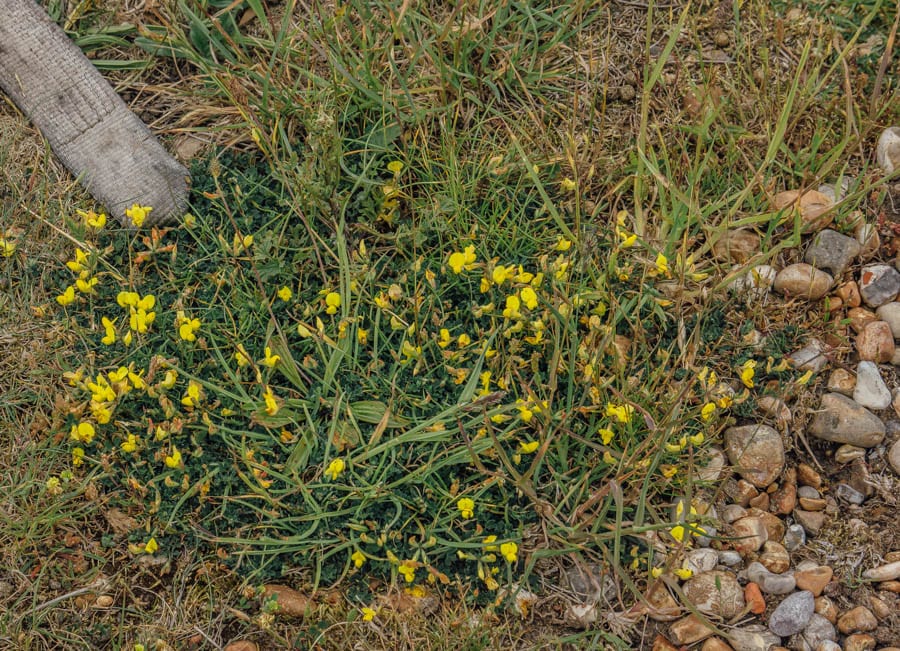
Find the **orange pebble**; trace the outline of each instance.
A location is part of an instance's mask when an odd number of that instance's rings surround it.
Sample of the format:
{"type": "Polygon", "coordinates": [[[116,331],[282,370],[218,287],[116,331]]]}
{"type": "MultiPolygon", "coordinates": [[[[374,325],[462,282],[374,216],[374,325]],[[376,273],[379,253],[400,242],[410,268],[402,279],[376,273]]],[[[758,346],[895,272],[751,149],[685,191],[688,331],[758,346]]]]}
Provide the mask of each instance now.
{"type": "Polygon", "coordinates": [[[764,613],[766,609],[766,605],[765,600],[759,587],[756,583],[750,581],[745,588],[744,592],[745,598],[749,611],[755,614],[760,615],[764,613]]]}

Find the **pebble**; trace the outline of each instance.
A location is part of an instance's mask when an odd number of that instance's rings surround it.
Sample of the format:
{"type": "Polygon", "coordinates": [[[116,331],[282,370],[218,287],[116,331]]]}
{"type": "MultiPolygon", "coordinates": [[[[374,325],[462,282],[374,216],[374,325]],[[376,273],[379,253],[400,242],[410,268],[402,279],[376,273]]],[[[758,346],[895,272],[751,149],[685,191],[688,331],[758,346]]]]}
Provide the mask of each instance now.
{"type": "Polygon", "coordinates": [[[865,501],[866,497],[864,494],[845,483],[840,483],[835,488],[833,493],[835,498],[851,504],[860,505],[865,501]]]}
{"type": "Polygon", "coordinates": [[[855,307],[847,310],[847,316],[849,320],[849,325],[855,332],[859,333],[867,324],[878,320],[877,315],[872,311],[862,307],[855,307]]]}
{"type": "Polygon", "coordinates": [[[735,651],[770,651],[772,648],[781,644],[781,639],[762,625],[751,625],[729,631],[729,635],[732,646],[735,651]]]}
{"type": "Polygon", "coordinates": [[[742,558],[740,554],[733,550],[721,550],[717,552],[719,561],[723,566],[732,567],[742,563],[742,558]]]}
{"type": "Polygon", "coordinates": [[[833,625],[836,624],[839,613],[837,607],[829,597],[825,596],[822,596],[815,599],[815,613],[823,617],[833,625]]]}
{"type": "Polygon", "coordinates": [[[839,446],[835,452],[835,461],[840,464],[847,464],[858,458],[862,458],[865,457],[865,449],[853,445],[845,444],[840,446],[839,446]]]}
{"type": "Polygon", "coordinates": [[[842,284],[836,289],[835,293],[847,307],[859,307],[862,301],[859,292],[858,284],[854,281],[851,280],[842,284]]]}
{"type": "Polygon", "coordinates": [[[868,632],[876,629],[878,625],[877,620],[870,610],[863,606],[857,606],[839,617],[837,623],[838,630],[845,635],[858,632],[868,632]]]}
{"type": "Polygon", "coordinates": [[[822,498],[800,498],[798,501],[801,509],[808,511],[824,511],[827,505],[826,500],[822,498]]]}
{"type": "Polygon", "coordinates": [[[809,246],[804,257],[805,262],[818,268],[828,270],[835,278],[839,278],[859,254],[861,245],[854,239],[830,229],[825,229],[816,234],[809,246]]]}
{"type": "Polygon", "coordinates": [[[766,611],[766,603],[758,584],[752,581],[747,583],[744,589],[744,596],[748,611],[755,614],[760,615],[766,611]]]}
{"type": "Polygon", "coordinates": [[[224,651],[259,651],[258,645],[254,642],[247,640],[238,640],[230,643],[224,647],[224,651]]]}
{"type": "Polygon", "coordinates": [[[760,562],[753,562],[747,568],[747,576],[749,580],[759,585],[760,589],[765,593],[778,595],[787,594],[793,591],[796,585],[795,579],[792,573],[774,574],[770,572],[760,562]]]}
{"type": "Polygon", "coordinates": [[[745,263],[760,250],[761,237],[749,229],[728,230],[712,247],[713,255],[720,260],[741,264],[745,263]]]}
{"type": "Polygon", "coordinates": [[[871,307],[878,307],[895,299],[900,291],[900,273],[892,266],[884,264],[873,264],[863,267],[858,283],[861,297],[864,302],[871,307]]]}
{"type": "Polygon", "coordinates": [[[873,636],[865,634],[855,634],[847,637],[844,642],[844,651],[871,651],[875,649],[877,642],[873,636]]]}
{"type": "Polygon", "coordinates": [[[900,337],[900,302],[892,301],[878,307],[876,311],[876,316],[881,320],[888,324],[895,339],[900,337]]]}
{"type": "Polygon", "coordinates": [[[749,299],[763,299],[769,292],[775,280],[777,273],[775,269],[768,265],[759,265],[752,268],[745,274],[736,278],[731,287],[736,293],[740,295],[747,294],[749,299]]]}
{"type": "MultiPolygon", "coordinates": [[[[842,651],[841,646],[836,642],[829,640],[823,640],[811,651],[842,651]]],[[[808,646],[805,648],[810,649],[808,646]]]]}
{"type": "Polygon", "coordinates": [[[786,637],[800,632],[806,627],[814,613],[814,597],[811,592],[805,590],[791,594],[782,601],[771,614],[768,624],[769,630],[781,637],[786,637]]]}
{"type": "Polygon", "coordinates": [[[565,572],[565,579],[570,590],[583,602],[595,602],[609,599],[614,595],[615,587],[613,579],[598,563],[572,566],[565,572]]]}
{"type": "Polygon", "coordinates": [[[826,516],[822,511],[808,511],[801,509],[795,509],[793,513],[794,518],[803,528],[809,534],[814,535],[818,535],[825,524],[826,516]]]}
{"type": "Polygon", "coordinates": [[[759,556],[758,561],[770,571],[776,574],[781,574],[790,568],[790,556],[784,546],[777,542],[769,540],[764,543],[762,552],[759,556]]]}
{"type": "Polygon", "coordinates": [[[671,639],[677,644],[692,644],[712,635],[713,631],[697,617],[692,614],[674,622],[670,626],[669,630],[671,639]]]}
{"type": "MultiPolygon", "coordinates": [[[[810,300],[817,300],[823,297],[829,290],[834,282],[832,276],[805,263],[797,263],[788,266],[778,272],[774,280],[774,288],[786,297],[798,297],[810,300]]],[[[892,270],[900,276],[898,272],[889,267],[892,270]]]]}
{"type": "Polygon", "coordinates": [[[895,473],[900,474],[900,439],[892,445],[888,454],[888,460],[895,473]]]}
{"type": "Polygon", "coordinates": [[[799,488],[797,492],[798,496],[803,498],[810,499],[815,499],[821,497],[821,495],[817,489],[811,486],[805,485],[799,488]]]}
{"type": "Polygon", "coordinates": [[[862,447],[872,447],[882,442],[885,432],[885,426],[879,418],[863,407],[845,396],[835,393],[826,393],[821,398],[819,410],[815,414],[808,428],[809,433],[818,438],[839,443],[845,443],[862,447]]]}
{"type": "Polygon", "coordinates": [[[786,528],[784,520],[772,513],[752,509],[748,512],[751,516],[758,517],[763,523],[767,531],[767,540],[780,541],[784,536],[786,528]]]}
{"type": "Polygon", "coordinates": [[[891,393],[883,379],[877,365],[870,361],[860,361],[857,370],[857,380],[853,395],[853,400],[867,409],[882,410],[890,406],[892,398],[891,393]]]}
{"type": "Polygon", "coordinates": [[[890,174],[896,169],[900,168],[900,127],[893,126],[884,130],[879,138],[876,149],[876,158],[879,165],[887,174],[890,174]]]}
{"type": "Polygon", "coordinates": [[[817,339],[813,338],[805,346],[789,355],[788,358],[794,367],[802,371],[811,370],[815,373],[819,373],[826,367],[828,360],[826,355],[828,348],[824,343],[817,339]]]}
{"type": "Polygon", "coordinates": [[[785,547],[788,551],[795,551],[805,544],[806,540],[806,534],[804,528],[799,524],[793,524],[788,526],[784,536],[783,542],[785,547]]]}
{"type": "Polygon", "coordinates": [[[699,651],[734,651],[732,647],[717,637],[713,637],[705,640],[699,651]]]}
{"type": "Polygon", "coordinates": [[[800,484],[818,489],[822,487],[822,480],[820,474],[808,464],[804,463],[800,463],[797,467],[797,479],[800,484]]]}
{"type": "Polygon", "coordinates": [[[678,618],[682,612],[682,608],[678,602],[669,591],[668,587],[664,583],[660,582],[651,586],[646,595],[649,608],[646,612],[651,619],[658,622],[670,622],[678,618]]]}
{"type": "Polygon", "coordinates": [[[693,550],[687,553],[683,565],[684,568],[689,569],[695,574],[699,574],[709,572],[715,568],[719,561],[719,557],[716,550],[703,548],[693,550]]]}
{"type": "Polygon", "coordinates": [[[787,481],[771,493],[770,506],[770,510],[774,513],[782,515],[790,514],[796,506],[797,502],[797,493],[798,489],[795,483],[787,481]]]}
{"type": "Polygon", "coordinates": [[[733,535],[735,539],[732,543],[734,549],[743,555],[759,550],[768,538],[768,532],[762,519],[758,517],[746,517],[738,520],[733,523],[733,535]]]}
{"type": "Polygon", "coordinates": [[[697,471],[697,477],[700,481],[709,482],[715,482],[719,480],[725,467],[726,461],[724,452],[719,447],[713,447],[708,449],[707,453],[708,457],[708,463],[697,471]]]}
{"type": "Polygon", "coordinates": [[[831,643],[836,641],[837,635],[834,625],[825,618],[814,612],[810,617],[807,625],[804,630],[789,641],[789,645],[794,649],[817,649],[824,643],[831,643]]]}
{"type": "Polygon", "coordinates": [[[867,580],[882,582],[887,581],[891,581],[900,579],[900,561],[894,561],[868,570],[863,573],[862,577],[867,580]]]}
{"type": "Polygon", "coordinates": [[[796,189],[777,193],[773,199],[773,206],[777,211],[792,205],[799,211],[804,232],[812,232],[820,230],[830,225],[834,218],[834,213],[829,209],[834,205],[829,197],[816,190],[809,190],[802,195],[796,189]]]}
{"type": "Polygon", "coordinates": [[[744,609],[745,603],[743,590],[734,575],[729,571],[711,571],[699,574],[688,580],[683,586],[683,590],[688,602],[695,606],[701,613],[718,615],[727,619],[732,618],[744,609]]]}
{"type": "Polygon", "coordinates": [[[741,518],[746,517],[748,514],[745,508],[737,504],[728,504],[721,509],[721,518],[725,523],[730,524],[741,518]]]}
{"type": "Polygon", "coordinates": [[[850,188],[852,183],[852,179],[846,176],[842,176],[832,183],[823,184],[818,187],[818,191],[828,197],[833,203],[842,200],[850,188]]]}
{"type": "Polygon", "coordinates": [[[728,428],[724,433],[725,451],[730,461],[736,468],[738,473],[757,488],[764,488],[773,482],[781,473],[784,467],[784,447],[781,436],[774,428],[760,424],[728,428]]]}
{"type": "MultiPolygon", "coordinates": [[[[758,408],[766,415],[773,419],[776,425],[781,431],[785,431],[792,421],[792,414],[789,408],[782,399],[771,396],[762,396],[757,402],[758,408]]],[[[822,367],[828,361],[822,356],[822,367]]],[[[815,364],[818,365],[818,359],[815,364]]]]}
{"type": "Polygon", "coordinates": [[[827,566],[819,566],[812,569],[795,571],[794,575],[798,589],[808,591],[815,597],[820,596],[828,583],[830,582],[833,576],[833,569],[827,566]]]}
{"type": "Polygon", "coordinates": [[[892,362],[896,347],[890,327],[885,321],[876,320],[865,324],[859,332],[856,339],[857,352],[860,359],[882,363],[892,362]]]}
{"type": "Polygon", "coordinates": [[[880,598],[873,595],[870,595],[868,600],[870,609],[876,617],[877,619],[882,620],[890,617],[893,612],[893,608],[880,598]]]}

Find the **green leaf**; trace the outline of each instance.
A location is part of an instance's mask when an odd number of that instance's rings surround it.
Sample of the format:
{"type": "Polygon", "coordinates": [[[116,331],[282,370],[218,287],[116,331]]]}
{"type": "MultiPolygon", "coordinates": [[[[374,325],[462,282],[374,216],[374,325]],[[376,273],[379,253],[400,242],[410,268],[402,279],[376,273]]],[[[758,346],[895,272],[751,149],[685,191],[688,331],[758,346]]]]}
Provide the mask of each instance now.
{"type": "MultiPolygon", "coordinates": [[[[357,420],[365,423],[378,425],[380,423],[385,414],[389,412],[388,406],[384,402],[373,400],[357,401],[349,404],[350,411],[357,420]]],[[[386,426],[389,428],[398,428],[408,426],[410,421],[401,417],[389,413],[386,426]]]]}

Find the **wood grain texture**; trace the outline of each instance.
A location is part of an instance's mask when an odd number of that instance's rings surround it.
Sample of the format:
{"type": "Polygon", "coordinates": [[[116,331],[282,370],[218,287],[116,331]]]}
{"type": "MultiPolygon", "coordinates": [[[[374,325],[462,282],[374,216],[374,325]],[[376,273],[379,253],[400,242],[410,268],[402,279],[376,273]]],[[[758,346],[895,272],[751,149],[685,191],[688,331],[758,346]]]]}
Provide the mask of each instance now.
{"type": "Polygon", "coordinates": [[[145,124],[132,112],[80,50],[33,0],[0,0],[0,86],[42,133],[59,159],[107,210],[109,214],[126,224],[125,209],[136,203],[154,208],[144,225],[158,224],[179,217],[187,207],[188,173],[159,143],[145,124]]]}

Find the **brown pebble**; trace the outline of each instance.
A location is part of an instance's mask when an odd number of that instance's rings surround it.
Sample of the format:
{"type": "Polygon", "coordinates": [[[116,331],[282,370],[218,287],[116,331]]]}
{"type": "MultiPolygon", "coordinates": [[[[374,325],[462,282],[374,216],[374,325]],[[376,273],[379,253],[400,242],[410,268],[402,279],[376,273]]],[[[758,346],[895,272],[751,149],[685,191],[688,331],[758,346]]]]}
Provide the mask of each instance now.
{"type": "Polygon", "coordinates": [[[843,651],[873,651],[876,647],[876,642],[875,638],[867,634],[855,634],[847,637],[844,643],[843,651]]]}
{"type": "Polygon", "coordinates": [[[862,331],[865,325],[878,320],[877,315],[873,312],[865,308],[859,307],[851,308],[847,313],[851,328],[858,333],[862,331]]]}
{"type": "Polygon", "coordinates": [[[797,489],[796,484],[790,483],[785,483],[771,494],[769,509],[776,514],[787,515],[791,513],[797,504],[797,489]]]}
{"type": "Polygon", "coordinates": [[[854,281],[849,281],[839,286],[835,292],[838,297],[842,299],[844,303],[851,307],[859,307],[861,304],[861,297],[857,283],[854,281]]]}
{"type": "Polygon", "coordinates": [[[750,506],[764,510],[769,510],[770,498],[768,493],[762,493],[753,498],[749,502],[749,506],[750,506]]]}
{"type": "Polygon", "coordinates": [[[96,600],[94,605],[99,608],[107,608],[111,606],[114,602],[114,598],[109,595],[100,595],[96,600]]]}
{"type": "Polygon", "coordinates": [[[897,562],[895,561],[900,561],[900,551],[892,551],[886,553],[884,559],[886,563],[897,562]]]}
{"type": "Polygon", "coordinates": [[[731,42],[731,38],[727,32],[721,30],[715,33],[714,41],[717,47],[723,48],[728,46],[731,42]]]}
{"type": "Polygon", "coordinates": [[[900,593],[900,580],[892,580],[879,583],[878,588],[882,590],[893,593],[900,593]]]}
{"type": "Polygon", "coordinates": [[[892,611],[891,607],[883,600],[873,595],[869,597],[869,607],[878,620],[888,618],[891,615],[892,611]]]}
{"type": "Polygon", "coordinates": [[[799,503],[802,508],[808,511],[823,511],[827,504],[825,498],[811,498],[799,497],[799,503]]]}
{"type": "Polygon", "coordinates": [[[258,645],[254,642],[247,640],[238,640],[228,644],[224,649],[224,651],[259,651],[258,645]]]}
{"type": "Polygon", "coordinates": [[[719,637],[712,637],[704,641],[700,651],[733,651],[733,648],[719,637]]]}
{"type": "Polygon", "coordinates": [[[858,606],[838,617],[837,627],[840,632],[846,635],[857,632],[868,632],[876,629],[878,625],[877,620],[870,610],[863,606],[858,606]]]}
{"type": "Polygon", "coordinates": [[[797,467],[797,480],[802,485],[810,486],[818,490],[822,487],[822,479],[818,472],[806,463],[800,463],[797,467]]]}
{"type": "Polygon", "coordinates": [[[837,607],[829,597],[825,596],[820,596],[815,599],[815,603],[814,612],[820,615],[826,619],[832,624],[836,624],[839,613],[837,607]]]}
{"type": "Polygon", "coordinates": [[[658,634],[654,641],[650,651],[678,651],[678,648],[663,636],[660,634],[658,634]]]}
{"type": "Polygon", "coordinates": [[[295,617],[303,617],[311,605],[311,600],[301,593],[289,587],[275,584],[264,585],[264,598],[267,600],[274,598],[278,604],[277,613],[283,615],[295,617]]]}
{"type": "Polygon", "coordinates": [[[827,566],[821,566],[808,570],[796,571],[794,575],[797,583],[797,588],[801,590],[808,590],[816,597],[820,596],[825,588],[831,580],[833,576],[833,569],[827,566]]]}
{"type": "Polygon", "coordinates": [[[866,360],[878,363],[886,363],[891,361],[896,348],[892,332],[887,322],[875,320],[865,324],[857,336],[856,341],[857,352],[860,360],[866,360]]]}
{"type": "Polygon", "coordinates": [[[759,615],[763,614],[766,610],[766,602],[759,586],[755,582],[750,582],[745,586],[744,593],[745,599],[747,606],[749,612],[759,615]]]}
{"type": "Polygon", "coordinates": [[[669,629],[671,638],[678,644],[683,644],[688,645],[702,640],[712,635],[713,631],[701,620],[697,617],[693,615],[689,615],[671,624],[669,629]]]}
{"type": "Polygon", "coordinates": [[[790,568],[790,557],[784,546],[777,542],[770,540],[763,544],[763,550],[758,559],[759,562],[771,572],[777,574],[781,574],[790,568]]]}

